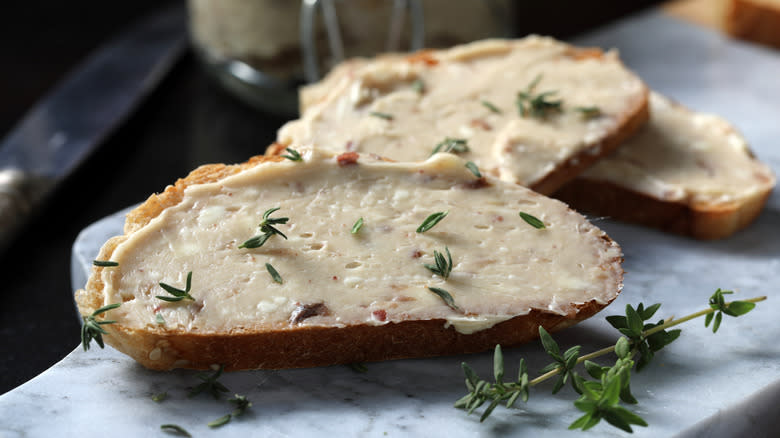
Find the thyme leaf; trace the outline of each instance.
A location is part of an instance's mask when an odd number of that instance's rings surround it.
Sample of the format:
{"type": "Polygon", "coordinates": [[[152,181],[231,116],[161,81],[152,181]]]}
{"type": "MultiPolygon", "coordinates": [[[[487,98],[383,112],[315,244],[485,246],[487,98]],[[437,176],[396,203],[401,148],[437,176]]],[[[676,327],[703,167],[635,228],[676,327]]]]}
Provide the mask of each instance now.
{"type": "Polygon", "coordinates": [[[381,112],[373,111],[369,111],[369,115],[386,120],[390,121],[394,119],[394,117],[392,114],[381,112]]]}
{"type": "Polygon", "coordinates": [[[587,107],[575,107],[574,110],[580,113],[582,117],[589,120],[590,119],[600,117],[602,113],[600,108],[596,106],[589,106],[587,107]]]}
{"type": "Polygon", "coordinates": [[[278,283],[279,284],[283,284],[283,280],[282,278],[276,269],[269,263],[265,263],[265,266],[267,270],[271,276],[274,282],[278,283]]]}
{"type": "Polygon", "coordinates": [[[363,217],[360,217],[354,224],[351,229],[351,234],[356,234],[359,232],[363,225],[364,221],[363,217]]]}
{"type": "Polygon", "coordinates": [[[419,94],[423,94],[425,87],[424,81],[421,79],[416,79],[411,85],[412,89],[419,94]]]}
{"type": "Polygon", "coordinates": [[[447,291],[443,289],[434,287],[428,287],[429,290],[437,295],[451,308],[456,311],[460,312],[461,310],[455,303],[453,298],[451,294],[447,291]]]}
{"type": "Polygon", "coordinates": [[[550,98],[555,95],[558,91],[545,91],[534,95],[534,90],[543,77],[540,73],[523,91],[518,92],[516,99],[516,103],[519,114],[523,117],[531,116],[538,118],[546,118],[551,112],[562,112],[562,100],[551,100],[550,98]]]}
{"type": "Polygon", "coordinates": [[[93,264],[94,266],[103,267],[114,267],[119,266],[119,263],[117,262],[106,260],[93,260],[93,264]]]}
{"type": "Polygon", "coordinates": [[[284,149],[290,154],[281,155],[282,157],[290,160],[295,162],[299,162],[303,161],[301,154],[296,150],[288,147],[284,149]]]}
{"type": "Polygon", "coordinates": [[[434,213],[428,216],[416,230],[417,233],[423,233],[429,230],[439,223],[443,219],[448,215],[449,211],[440,212],[434,213]]]}
{"type": "Polygon", "coordinates": [[[180,436],[191,437],[192,435],[183,428],[175,424],[164,424],[160,426],[161,430],[168,433],[175,434],[180,436]]]}
{"type": "Polygon", "coordinates": [[[466,139],[446,137],[443,141],[437,144],[432,151],[431,156],[432,156],[440,152],[463,153],[469,152],[469,148],[466,139]]]}
{"type": "Polygon", "coordinates": [[[477,166],[474,162],[470,161],[468,161],[465,165],[466,168],[470,171],[478,178],[482,178],[482,175],[479,170],[477,166]]]}
{"type": "Polygon", "coordinates": [[[544,222],[534,216],[524,212],[519,212],[519,216],[527,223],[537,229],[546,229],[544,222]]]}
{"type": "Polygon", "coordinates": [[[224,369],[224,365],[220,365],[214,372],[212,375],[200,374],[197,377],[203,381],[189,391],[188,397],[193,397],[205,391],[211,394],[216,399],[220,398],[221,393],[230,391],[220,382],[216,381],[222,374],[224,369]]]}
{"type": "Polygon", "coordinates": [[[498,114],[502,114],[502,111],[496,106],[492,103],[486,100],[482,100],[481,102],[483,106],[484,106],[492,112],[498,114]]]}

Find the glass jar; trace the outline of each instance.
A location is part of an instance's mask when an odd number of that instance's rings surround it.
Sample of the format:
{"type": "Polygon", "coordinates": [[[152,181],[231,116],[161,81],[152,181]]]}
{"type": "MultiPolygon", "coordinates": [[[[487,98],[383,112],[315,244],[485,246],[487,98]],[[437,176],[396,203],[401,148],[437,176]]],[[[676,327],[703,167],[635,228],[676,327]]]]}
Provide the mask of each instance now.
{"type": "Polygon", "coordinates": [[[347,58],[372,55],[383,52],[394,52],[443,47],[489,37],[511,37],[512,0],[197,0],[188,0],[191,37],[195,51],[210,73],[228,90],[243,100],[261,109],[288,116],[297,114],[297,88],[304,83],[316,81],[334,65],[347,58]]]}

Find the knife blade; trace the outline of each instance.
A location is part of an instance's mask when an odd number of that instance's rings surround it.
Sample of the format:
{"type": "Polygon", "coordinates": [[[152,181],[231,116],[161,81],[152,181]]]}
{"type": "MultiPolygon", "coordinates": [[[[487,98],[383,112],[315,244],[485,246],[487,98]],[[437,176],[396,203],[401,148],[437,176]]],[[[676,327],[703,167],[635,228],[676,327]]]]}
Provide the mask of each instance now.
{"type": "Polygon", "coordinates": [[[16,233],[60,182],[70,174],[124,121],[169,71],[186,47],[186,14],[182,5],[162,10],[142,20],[95,50],[81,63],[50,93],[38,102],[0,144],[0,252],[9,245],[16,233]]]}

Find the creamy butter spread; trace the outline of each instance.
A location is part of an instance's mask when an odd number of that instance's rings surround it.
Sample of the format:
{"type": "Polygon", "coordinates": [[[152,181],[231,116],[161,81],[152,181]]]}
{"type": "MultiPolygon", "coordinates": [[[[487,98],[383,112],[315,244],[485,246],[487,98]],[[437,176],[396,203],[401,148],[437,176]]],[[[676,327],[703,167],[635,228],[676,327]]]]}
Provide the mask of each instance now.
{"type": "Polygon", "coordinates": [[[177,329],[205,333],[315,326],[377,325],[413,320],[441,319],[462,333],[472,333],[537,308],[562,315],[573,311],[572,305],[593,301],[604,304],[614,299],[621,287],[620,247],[604,238],[604,233],[560,202],[496,179],[478,180],[456,156],[440,153],[423,163],[392,163],[361,156],[356,164],[339,163],[335,154],[302,149],[304,162],[267,162],[214,183],[189,186],[180,203],[167,209],[117,247],[110,258],[120,266],[102,271],[105,303],[124,302],[110,316],[127,327],[160,330],[177,329]],[[257,227],[265,210],[280,207],[270,217],[289,217],[289,223],[275,225],[288,239],[275,234],[260,248],[238,249],[239,244],[260,233],[257,227]],[[434,263],[433,250],[443,251],[449,247],[453,260],[452,274],[446,281],[422,266],[434,263]],[[155,297],[168,295],[158,284],[162,282],[182,289],[191,270],[193,301],[165,302],[155,297]],[[450,212],[440,223],[423,234],[415,230],[432,212],[450,212]],[[447,289],[462,313],[451,308],[427,287],[447,289]],[[520,210],[535,216],[545,222],[547,229],[536,229],[520,219],[520,210]],[[264,264],[271,264],[284,280],[276,284],[264,264]],[[350,231],[358,219],[363,217],[363,227],[355,235],[350,231]],[[156,314],[162,315],[165,325],[156,323],[156,314]]]}
{"type": "Polygon", "coordinates": [[[437,63],[411,62],[405,58],[390,56],[364,62],[353,61],[323,83],[328,89],[314,89],[304,101],[311,101],[315,95],[320,101],[307,107],[301,119],[288,123],[279,131],[278,142],[285,144],[312,144],[338,152],[351,151],[374,153],[400,161],[425,160],[437,144],[447,137],[467,139],[470,152],[460,155],[504,179],[528,186],[540,181],[560,164],[589,148],[596,147],[611,132],[616,131],[623,118],[637,109],[646,92],[642,81],[622,66],[615,53],[610,52],[599,58],[574,59],[572,46],[551,39],[531,36],[517,41],[488,40],[430,53],[437,63]],[[517,93],[526,89],[539,76],[534,94],[555,91],[549,100],[563,100],[563,111],[543,117],[520,117],[516,102],[517,93]],[[577,107],[598,107],[602,116],[589,118],[583,116],[577,107]],[[423,83],[422,93],[415,89],[414,83],[423,83]],[[483,102],[495,106],[500,112],[491,111],[483,102]],[[382,113],[392,117],[376,117],[371,114],[382,113]]]}
{"type": "Polygon", "coordinates": [[[604,180],[661,199],[695,204],[718,205],[742,200],[763,192],[774,185],[776,179],[769,167],[754,158],[745,140],[730,123],[716,115],[692,112],[653,91],[650,98],[650,120],[634,137],[627,141],[608,157],[602,159],[584,173],[581,177],[597,180],[604,180]]]}

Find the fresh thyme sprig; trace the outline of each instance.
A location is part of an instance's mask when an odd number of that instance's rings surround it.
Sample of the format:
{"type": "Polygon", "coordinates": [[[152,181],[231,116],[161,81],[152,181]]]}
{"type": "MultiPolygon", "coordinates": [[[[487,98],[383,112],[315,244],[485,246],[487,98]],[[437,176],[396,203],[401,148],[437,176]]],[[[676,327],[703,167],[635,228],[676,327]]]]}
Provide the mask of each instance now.
{"type": "Polygon", "coordinates": [[[446,137],[443,141],[437,144],[432,151],[431,156],[432,156],[440,152],[463,153],[469,152],[469,148],[466,139],[446,137]]]}
{"type": "Polygon", "coordinates": [[[172,295],[171,297],[167,296],[163,296],[157,295],[156,298],[166,301],[171,302],[176,302],[181,301],[184,299],[195,300],[195,298],[190,295],[192,275],[192,270],[187,275],[186,282],[184,290],[171,286],[165,283],[160,282],[159,286],[172,295]]]}
{"type": "Polygon", "coordinates": [[[281,276],[278,272],[270,263],[266,263],[265,266],[267,270],[271,276],[274,282],[278,283],[279,284],[283,284],[283,280],[281,276]]]}
{"type": "Polygon", "coordinates": [[[286,217],[278,218],[269,218],[269,215],[280,209],[280,207],[275,207],[265,211],[262,217],[262,221],[258,226],[263,234],[258,235],[251,238],[238,246],[239,249],[243,248],[247,248],[249,249],[261,247],[270,237],[276,234],[287,240],[287,236],[285,235],[272,225],[285,224],[290,220],[286,217]]]}
{"type": "Polygon", "coordinates": [[[448,215],[449,211],[440,212],[434,213],[428,216],[416,230],[417,233],[423,233],[429,230],[439,223],[443,219],[448,215]]]}
{"type": "Polygon", "coordinates": [[[423,266],[435,274],[440,276],[445,279],[448,278],[452,270],[453,263],[450,251],[445,245],[446,259],[444,254],[434,250],[434,257],[435,265],[427,264],[423,264],[423,266]]]}
{"type": "Polygon", "coordinates": [[[287,147],[286,150],[289,154],[281,155],[284,158],[288,159],[292,161],[297,162],[303,161],[303,159],[301,155],[297,150],[287,147]]]}
{"type": "Polygon", "coordinates": [[[524,212],[519,212],[519,216],[527,223],[537,229],[545,229],[546,227],[543,221],[539,219],[534,216],[524,212]]]}
{"type": "Polygon", "coordinates": [[[394,117],[392,114],[381,112],[374,111],[370,111],[368,115],[390,121],[394,119],[394,117]]]}
{"type": "Polygon", "coordinates": [[[561,112],[563,100],[552,100],[549,98],[557,93],[557,91],[546,91],[538,94],[534,94],[534,90],[543,77],[540,73],[523,91],[518,92],[516,99],[516,104],[519,112],[522,117],[532,116],[539,118],[544,118],[553,112],[561,112]]]}
{"type": "Polygon", "coordinates": [[[229,392],[229,389],[216,380],[220,377],[224,370],[224,365],[220,365],[218,369],[216,369],[212,375],[200,374],[198,376],[203,382],[192,388],[187,397],[193,397],[205,391],[211,394],[217,400],[223,392],[229,392]]]}
{"type": "Polygon", "coordinates": [[[637,372],[651,360],[654,353],[678,338],[681,330],[666,330],[695,318],[720,312],[732,316],[740,316],[752,310],[757,302],[765,300],[765,296],[727,303],[721,300],[723,293],[732,292],[719,289],[710,299],[710,308],[670,321],[660,320],[657,324],[646,323],[657,311],[661,304],[656,304],[646,308],[641,303],[635,308],[627,305],[625,316],[610,316],[606,320],[624,335],[612,346],[578,357],[580,346],[572,347],[561,356],[557,342],[540,326],[540,337],[545,350],[556,362],[542,370],[543,374],[533,379],[529,378],[525,361],[521,358],[518,379],[512,383],[503,382],[504,366],[500,345],[496,346],[494,354],[494,372],[495,382],[482,381],[466,363],[462,364],[466,379],[468,394],[457,401],[455,407],[467,410],[469,414],[487,402],[491,402],[479,420],[484,421],[500,403],[506,401],[506,406],[511,407],[518,398],[528,401],[529,389],[555,376],[560,376],[553,388],[554,394],[570,379],[575,390],[581,395],[574,403],[575,408],[585,413],[572,423],[569,428],[587,430],[603,420],[625,431],[632,432],[631,425],[647,426],[646,422],[636,414],[621,406],[620,402],[632,404],[638,403],[630,391],[631,370],[636,366],[637,372]],[[611,367],[601,366],[590,360],[613,352],[618,357],[611,367]],[[588,375],[596,380],[589,380],[574,371],[575,364],[583,363],[588,375]],[[638,355],[639,359],[635,364],[634,357],[638,355]],[[731,313],[722,310],[727,308],[731,313]]]}
{"type": "Polygon", "coordinates": [[[102,350],[104,347],[103,334],[107,334],[109,333],[100,326],[117,322],[112,320],[97,320],[96,317],[110,310],[120,307],[121,303],[114,303],[99,308],[90,315],[82,316],[83,322],[81,330],[81,341],[84,351],[89,350],[91,342],[94,339],[102,350]]]}
{"type": "Polygon", "coordinates": [[[234,404],[237,407],[230,413],[211,422],[207,423],[208,427],[214,428],[222,426],[230,422],[232,418],[237,417],[243,414],[246,410],[252,406],[252,404],[244,395],[235,394],[234,398],[228,400],[229,402],[234,404]]]}
{"type": "Polygon", "coordinates": [[[363,225],[364,221],[363,217],[360,217],[354,224],[351,229],[351,234],[356,234],[359,232],[363,225]]]}
{"type": "Polygon", "coordinates": [[[115,267],[119,266],[119,263],[117,262],[106,260],[94,260],[93,263],[94,266],[103,267],[115,267]]]}

